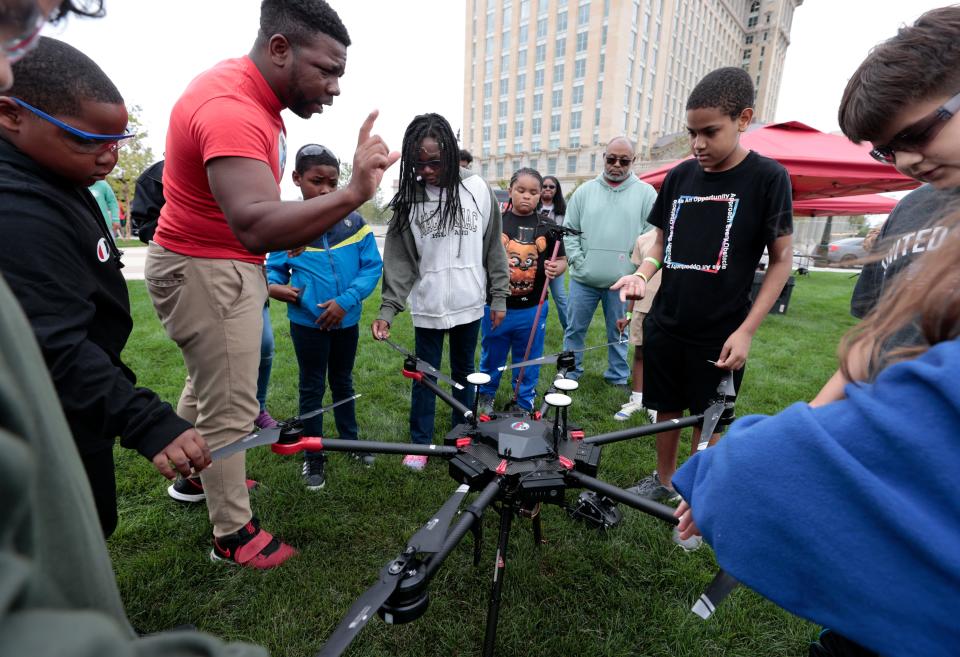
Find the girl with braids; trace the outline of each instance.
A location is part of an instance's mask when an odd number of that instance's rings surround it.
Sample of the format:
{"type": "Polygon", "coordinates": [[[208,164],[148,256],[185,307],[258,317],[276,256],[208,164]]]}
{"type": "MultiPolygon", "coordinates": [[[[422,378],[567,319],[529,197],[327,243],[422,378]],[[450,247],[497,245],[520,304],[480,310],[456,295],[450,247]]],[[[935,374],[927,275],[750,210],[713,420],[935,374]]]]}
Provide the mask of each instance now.
{"type": "MultiPolygon", "coordinates": [[[[566,203],[559,180],[555,176],[547,175],[543,179],[541,198],[540,214],[548,217],[559,225],[562,225],[566,211],[566,203]]],[[[565,279],[560,276],[550,280],[549,286],[552,297],[557,308],[558,317],[561,325],[562,331],[565,332],[567,323],[566,317],[567,311],[567,293],[565,279]]]]}
{"type": "MultiPolygon", "coordinates": [[[[403,310],[409,296],[417,356],[439,369],[445,335],[449,335],[449,357],[453,379],[465,384],[467,375],[473,372],[477,339],[486,299],[490,298],[490,323],[495,329],[505,316],[508,278],[506,256],[501,241],[501,215],[493,192],[480,176],[459,169],[459,147],[448,121],[434,113],[416,116],[407,128],[403,140],[398,191],[390,203],[393,213],[385,242],[381,308],[371,328],[375,340],[387,339],[395,315],[403,310]]],[[[434,434],[435,395],[414,381],[410,414],[411,441],[420,444],[431,444],[434,434]]],[[[428,458],[408,455],[402,462],[413,470],[423,470],[428,458]]],[[[472,406],[472,387],[465,385],[463,390],[453,390],[454,396],[466,406],[472,406]]],[[[464,418],[453,412],[453,424],[461,423],[464,418]]]]}
{"type": "Polygon", "coordinates": [[[943,223],[950,229],[938,250],[927,251],[902,272],[874,310],[849,334],[841,347],[842,370],[848,380],[843,399],[817,407],[798,402],[772,418],[753,416],[736,421],[717,445],[694,456],[672,478],[685,501],[677,510],[681,538],[701,534],[714,547],[718,563],[738,580],[792,612],[831,628],[812,648],[810,655],[829,655],[838,633],[868,650],[885,655],[955,655],[960,636],[955,610],[960,609],[960,508],[955,485],[960,468],[960,284],[960,212],[943,223]],[[919,333],[919,340],[906,348],[898,336],[905,330],[919,333]]]}
{"type": "MultiPolygon", "coordinates": [[[[539,213],[542,185],[541,175],[535,169],[523,168],[512,174],[509,187],[510,207],[504,214],[502,241],[507,253],[510,277],[510,295],[507,299],[508,318],[497,328],[492,324],[489,308],[481,326],[482,338],[480,370],[492,376],[490,382],[480,387],[480,410],[485,413],[492,412],[494,399],[502,373],[498,368],[505,364],[509,352],[514,363],[542,356],[548,306],[544,295],[542,311],[537,309],[546,285],[566,270],[566,259],[561,239],[549,227],[557,225],[553,220],[539,213]],[[558,257],[551,260],[555,244],[559,244],[558,257]]],[[[532,411],[540,367],[533,366],[523,369],[517,392],[509,407],[516,405],[524,410],[532,411]]],[[[513,383],[516,390],[521,370],[516,370],[513,383]]]]}

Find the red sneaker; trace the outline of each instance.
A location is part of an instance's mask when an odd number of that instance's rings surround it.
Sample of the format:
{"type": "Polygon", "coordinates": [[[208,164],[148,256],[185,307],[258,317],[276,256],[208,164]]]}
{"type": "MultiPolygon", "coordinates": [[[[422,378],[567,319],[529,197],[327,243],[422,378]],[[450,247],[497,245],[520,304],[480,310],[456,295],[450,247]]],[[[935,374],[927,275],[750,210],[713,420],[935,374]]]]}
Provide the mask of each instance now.
{"type": "Polygon", "coordinates": [[[298,553],[294,548],[282,542],[267,531],[260,528],[258,520],[254,517],[244,527],[232,534],[214,538],[210,557],[212,561],[229,561],[244,566],[264,570],[275,568],[298,553]]]}
{"type": "MultiPolygon", "coordinates": [[[[202,482],[199,475],[195,475],[186,478],[179,476],[167,489],[168,495],[172,498],[178,501],[191,503],[205,501],[205,494],[202,482]]],[[[259,485],[257,481],[251,479],[247,479],[246,484],[248,491],[251,491],[259,485]]]]}

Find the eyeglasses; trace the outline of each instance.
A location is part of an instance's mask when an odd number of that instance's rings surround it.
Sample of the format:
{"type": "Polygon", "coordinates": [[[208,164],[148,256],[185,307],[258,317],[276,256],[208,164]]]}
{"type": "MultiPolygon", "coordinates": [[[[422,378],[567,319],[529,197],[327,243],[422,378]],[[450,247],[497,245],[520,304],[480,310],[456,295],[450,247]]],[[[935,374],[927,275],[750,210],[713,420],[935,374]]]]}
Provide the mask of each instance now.
{"type": "Polygon", "coordinates": [[[136,133],[106,134],[91,133],[76,128],[52,116],[16,97],[11,97],[12,100],[34,114],[58,127],[66,133],[67,138],[66,142],[75,151],[85,154],[101,154],[108,151],[116,152],[120,145],[119,141],[136,137],[136,133]]]}
{"type": "Polygon", "coordinates": [[[31,26],[21,34],[0,44],[0,49],[12,65],[21,59],[33,49],[39,43],[39,39],[42,29],[46,22],[42,13],[37,9],[34,14],[25,23],[31,26]]]}
{"type": "Polygon", "coordinates": [[[620,166],[626,167],[633,163],[634,158],[623,157],[619,157],[611,155],[606,155],[605,160],[606,164],[613,166],[619,162],[620,166]]]}
{"type": "Polygon", "coordinates": [[[418,161],[414,161],[413,166],[415,170],[422,170],[428,167],[434,170],[439,170],[442,166],[443,162],[439,159],[433,159],[435,160],[418,161]]]}
{"type": "Polygon", "coordinates": [[[541,187],[543,187],[543,189],[555,190],[557,188],[556,185],[549,184],[545,184],[541,187]]]}
{"type": "Polygon", "coordinates": [[[340,162],[334,153],[327,147],[317,144],[309,144],[300,148],[297,152],[295,159],[298,164],[303,157],[313,157],[328,156],[336,161],[339,167],[340,162]]]}
{"type": "Polygon", "coordinates": [[[896,151],[916,152],[921,149],[936,137],[945,124],[960,110],[960,92],[950,99],[942,106],[927,116],[911,125],[896,135],[886,144],[874,147],[870,152],[871,156],[878,161],[888,164],[895,164],[896,151]]]}

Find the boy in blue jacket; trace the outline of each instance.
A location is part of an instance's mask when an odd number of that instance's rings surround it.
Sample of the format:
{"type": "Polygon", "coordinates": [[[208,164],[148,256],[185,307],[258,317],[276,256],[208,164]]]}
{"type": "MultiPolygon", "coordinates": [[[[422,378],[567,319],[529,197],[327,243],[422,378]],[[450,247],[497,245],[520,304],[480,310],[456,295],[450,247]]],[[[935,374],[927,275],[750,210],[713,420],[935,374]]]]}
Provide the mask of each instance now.
{"type": "MultiPolygon", "coordinates": [[[[357,349],[363,300],[372,293],[382,274],[382,262],[372,230],[358,213],[353,212],[307,246],[303,252],[272,252],[267,259],[269,291],[271,297],[288,303],[291,336],[300,369],[299,388],[301,414],[321,408],[328,379],[334,402],[354,395],[352,375],[357,349]]],[[[339,160],[324,146],[309,144],[297,151],[293,179],[306,200],[335,191],[339,178],[339,160]]],[[[306,452],[303,475],[307,489],[318,490],[325,486],[324,454],[306,452]]],[[[358,433],[354,402],[350,402],[334,408],[334,417],[340,439],[358,439],[358,433]]],[[[323,436],[322,414],[303,422],[306,435],[323,436]]],[[[354,454],[368,467],[375,459],[371,454],[359,451],[354,454]]]]}

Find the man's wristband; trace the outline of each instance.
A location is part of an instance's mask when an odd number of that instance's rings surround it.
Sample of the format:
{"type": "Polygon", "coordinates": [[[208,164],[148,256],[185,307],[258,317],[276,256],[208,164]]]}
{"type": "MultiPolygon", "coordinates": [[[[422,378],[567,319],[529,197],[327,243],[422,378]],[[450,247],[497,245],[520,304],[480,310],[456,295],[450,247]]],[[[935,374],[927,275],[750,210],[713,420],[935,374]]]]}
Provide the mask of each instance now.
{"type": "Polygon", "coordinates": [[[651,256],[649,256],[644,258],[643,262],[649,262],[655,266],[656,270],[658,270],[662,267],[662,263],[658,260],[651,256]]]}
{"type": "Polygon", "coordinates": [[[646,275],[641,272],[638,271],[633,274],[634,275],[640,278],[646,283],[650,282],[649,281],[646,275]]]}
{"type": "Polygon", "coordinates": [[[628,320],[632,320],[632,311],[627,310],[625,314],[625,318],[628,320]]]}

